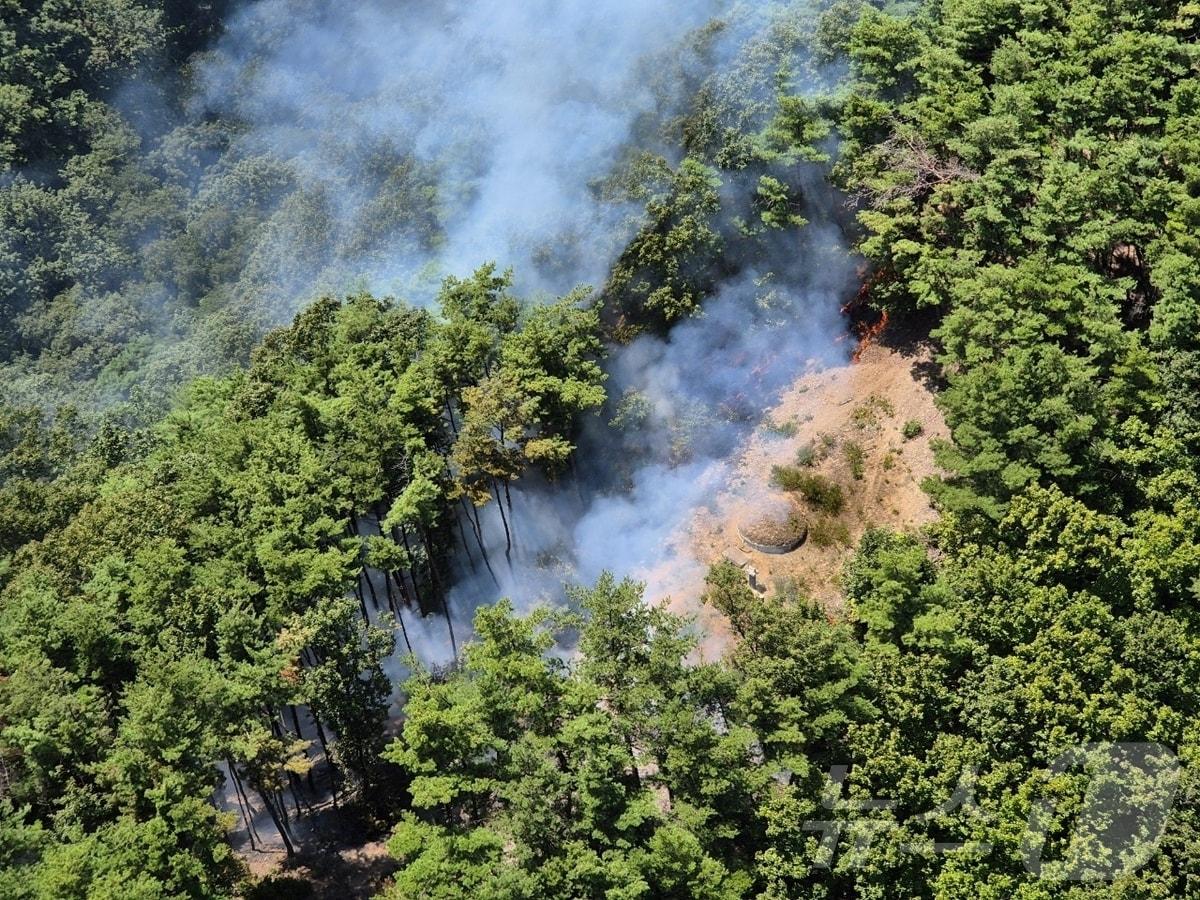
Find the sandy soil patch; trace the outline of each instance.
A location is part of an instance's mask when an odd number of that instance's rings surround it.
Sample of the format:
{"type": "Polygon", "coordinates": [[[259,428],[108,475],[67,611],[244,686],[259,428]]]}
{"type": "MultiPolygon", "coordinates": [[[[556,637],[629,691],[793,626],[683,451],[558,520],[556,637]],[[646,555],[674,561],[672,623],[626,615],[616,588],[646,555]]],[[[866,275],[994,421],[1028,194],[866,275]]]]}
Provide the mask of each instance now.
{"type": "Polygon", "coordinates": [[[799,579],[808,594],[836,615],[844,605],[837,578],[855,543],[867,528],[917,529],[936,518],[920,482],[936,472],[930,441],[949,436],[924,374],[929,369],[930,349],[922,345],[899,349],[877,344],[867,347],[856,362],[807,374],[796,381],[745,444],[733,467],[725,489],[693,519],[687,534],[679,539],[704,566],[728,554],[753,567],[762,586],[786,578],[799,579]],[[834,518],[809,509],[809,537],[797,550],[783,555],[758,552],[739,536],[737,524],[751,517],[780,490],[771,486],[772,467],[801,463],[804,469],[827,477],[841,486],[845,497],[844,510],[834,518]],[[906,438],[905,423],[918,423],[921,433],[906,438]]]}

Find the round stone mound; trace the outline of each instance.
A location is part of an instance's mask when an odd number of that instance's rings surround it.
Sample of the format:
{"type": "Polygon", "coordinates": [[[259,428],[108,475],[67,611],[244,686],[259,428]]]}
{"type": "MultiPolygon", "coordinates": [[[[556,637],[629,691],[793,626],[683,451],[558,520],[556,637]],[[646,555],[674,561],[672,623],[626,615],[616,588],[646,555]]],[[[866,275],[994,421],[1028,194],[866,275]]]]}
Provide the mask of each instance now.
{"type": "Polygon", "coordinates": [[[759,552],[774,554],[788,553],[799,547],[807,537],[807,526],[797,507],[790,501],[780,498],[771,498],[748,515],[738,524],[738,533],[745,543],[759,552]]]}

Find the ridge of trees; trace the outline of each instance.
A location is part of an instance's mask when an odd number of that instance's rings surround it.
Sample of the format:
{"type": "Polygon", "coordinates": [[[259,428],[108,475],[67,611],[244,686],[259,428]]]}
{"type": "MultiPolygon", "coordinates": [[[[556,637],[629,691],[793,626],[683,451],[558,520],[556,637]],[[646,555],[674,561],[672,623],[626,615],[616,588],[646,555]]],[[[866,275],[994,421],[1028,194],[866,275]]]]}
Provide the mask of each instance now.
{"type": "MultiPolygon", "coordinates": [[[[93,463],[89,490],[54,489],[38,522],[13,524],[38,535],[11,556],[2,591],[0,744],[3,760],[7,866],[13,866],[13,896],[223,895],[235,885],[240,869],[224,839],[229,820],[209,800],[220,784],[267,810],[290,849],[295,817],[327,789],[337,798],[396,778],[381,756],[392,686],[381,665],[394,653],[391,616],[403,621],[436,610],[454,634],[445,601],[447,556],[457,548],[490,565],[474,508],[488,501],[507,506],[506,485],[532,467],[560,475],[580,417],[604,400],[597,313],[582,290],[551,304],[525,308],[509,293],[510,277],[485,266],[469,279],[445,282],[438,315],[364,295],[318,302],[262,342],[247,372],[194,382],[183,405],[143,438],[147,453],[93,463]],[[32,847],[41,858],[31,871],[21,867],[32,847]]],[[[41,447],[20,433],[21,414],[14,411],[7,464],[31,476],[40,457],[54,464],[58,432],[41,447]]],[[[98,455],[102,434],[80,453],[98,455]]]]}

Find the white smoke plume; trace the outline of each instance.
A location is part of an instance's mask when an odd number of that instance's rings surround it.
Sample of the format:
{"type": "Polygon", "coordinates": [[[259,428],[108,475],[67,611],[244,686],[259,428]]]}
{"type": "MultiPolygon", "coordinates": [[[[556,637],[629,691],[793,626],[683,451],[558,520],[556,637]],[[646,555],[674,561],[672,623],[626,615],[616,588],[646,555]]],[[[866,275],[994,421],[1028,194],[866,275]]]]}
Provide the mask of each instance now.
{"type": "Polygon", "coordinates": [[[515,0],[335,3],[324,0],[260,0],[242,9],[199,71],[200,90],[190,106],[197,117],[212,114],[242,123],[237,152],[246,159],[262,156],[285,161],[303,187],[274,218],[282,226],[259,247],[260,278],[283,292],[282,317],[314,290],[351,283],[414,300],[445,273],[464,274],[488,259],[515,270],[522,287],[562,293],[577,283],[599,284],[626,234],[618,225],[625,210],[595,202],[594,182],[607,173],[645,121],[655,124],[679,87],[657,76],[655,61],[719,11],[720,1],[515,0]],[[429,205],[433,219],[424,221],[414,205],[429,205]]]}
{"type": "MultiPolygon", "coordinates": [[[[248,177],[247,190],[277,191],[270,220],[246,267],[261,291],[247,293],[269,321],[283,322],[314,294],[357,286],[423,303],[445,274],[465,275],[487,260],[514,269],[522,291],[558,296],[579,283],[600,284],[636,225],[632,208],[599,201],[597,185],[631,149],[678,155],[661,141],[666,119],[679,113],[686,86],[727,65],[780,13],[776,4],[689,0],[511,0],[335,3],[330,0],[259,0],[244,7],[197,70],[199,89],[190,106],[197,120],[213,115],[239,123],[233,150],[219,168],[225,182],[240,164],[260,173],[267,159],[284,167],[283,188],[248,177]],[[697,30],[720,15],[737,24],[714,37],[696,39],[697,30]]],[[[806,196],[808,227],[782,235],[767,259],[751,260],[707,302],[703,316],[678,324],[665,338],[645,336],[612,352],[608,388],[614,400],[637,397],[643,414],[625,433],[610,427],[611,409],[588,426],[579,454],[580,481],[524,482],[514,487],[514,565],[505,564],[503,531],[494,507],[483,509],[484,529],[497,579],[465,554],[449,602],[460,647],[476,607],[506,594],[523,607],[561,597],[563,582],[590,582],[604,569],[649,579],[651,598],[702,576],[702,563],[682,552],[670,539],[720,487],[728,455],[784,386],[810,365],[837,357],[838,309],[852,273],[829,197],[814,170],[806,196]]],[[[447,663],[453,655],[444,622],[409,622],[409,637],[425,663],[447,663]]],[[[776,86],[768,73],[764,102],[776,86]]]]}

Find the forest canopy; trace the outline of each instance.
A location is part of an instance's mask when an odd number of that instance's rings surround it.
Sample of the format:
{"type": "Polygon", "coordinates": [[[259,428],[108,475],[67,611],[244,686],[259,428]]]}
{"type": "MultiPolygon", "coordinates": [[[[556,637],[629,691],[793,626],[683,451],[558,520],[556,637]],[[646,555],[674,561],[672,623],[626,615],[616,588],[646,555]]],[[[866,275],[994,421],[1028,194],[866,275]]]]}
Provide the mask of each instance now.
{"type": "MultiPolygon", "coordinates": [[[[262,138],[252,89],[293,20],[340,26],[357,12],[312,0],[186,4],[141,0],[0,1],[0,896],[18,898],[269,897],[322,889],[312,854],[330,820],[343,845],[383,836],[391,861],[379,895],[392,898],[1175,898],[1200,892],[1200,243],[1200,83],[1196,9],[1185,3],[974,0],[680,5],[681,23],[615,93],[638,105],[586,189],[587,228],[536,237],[533,274],[485,257],[444,270],[472,211],[493,202],[482,138],[467,125],[431,159],[397,116],[380,135],[308,114],[262,138]],[[789,376],[772,365],[831,342],[816,302],[927,340],[936,352],[927,374],[949,432],[925,488],[938,518],[923,530],[867,529],[848,555],[832,610],[789,581],[759,592],[730,560],[712,564],[694,601],[726,623],[724,653],[707,652],[701,623],[657,602],[618,554],[581,580],[559,509],[636,502],[640,472],[667,485],[694,460],[722,454],[762,417],[734,370],[741,356],[775,388],[789,376]],[[233,49],[254,48],[231,82],[242,106],[197,106],[233,49]],[[503,596],[531,556],[557,587],[550,604],[503,596]],[[307,866],[264,877],[249,865],[266,833],[307,866]],[[362,279],[403,256],[397,298],[362,279]],[[670,353],[692,358],[693,385],[663,376],[670,353]],[[421,657],[431,627],[445,632],[448,660],[421,657]],[[312,160],[337,160],[336,176],[314,178],[312,160]],[[567,277],[599,266],[604,276],[590,287],[567,277]]],[[[836,489],[798,466],[777,476],[813,508],[836,489]]],[[[364,78],[316,109],[393,103],[364,78]]],[[[463,10],[432,3],[432,32],[461,36],[463,10]]],[[[612,87],[587,68],[571,88],[599,106],[612,87]]],[[[392,108],[423,116],[442,99],[415,91],[392,108]]],[[[453,46],[463,59],[491,61],[485,46],[453,46]]]]}

